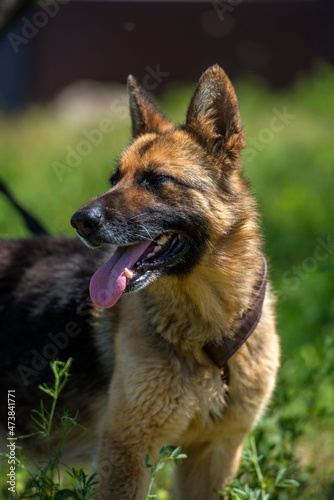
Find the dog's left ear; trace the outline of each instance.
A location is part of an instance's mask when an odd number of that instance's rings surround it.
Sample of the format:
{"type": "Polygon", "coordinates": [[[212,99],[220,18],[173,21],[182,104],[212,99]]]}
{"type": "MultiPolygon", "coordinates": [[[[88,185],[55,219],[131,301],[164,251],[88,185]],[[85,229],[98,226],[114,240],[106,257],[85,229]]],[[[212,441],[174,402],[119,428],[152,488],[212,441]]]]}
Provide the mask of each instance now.
{"type": "Polygon", "coordinates": [[[241,151],[244,146],[244,138],[240,118],[238,101],[233,86],[223,70],[217,64],[207,70],[202,76],[192,97],[188,110],[185,129],[196,136],[197,140],[207,148],[210,153],[220,157],[227,157],[230,161],[232,166],[237,166],[241,151]]]}
{"type": "Polygon", "coordinates": [[[174,127],[172,123],[167,120],[164,116],[153,104],[148,97],[145,92],[138,84],[135,78],[131,74],[128,78],[128,87],[130,106],[130,112],[132,123],[132,133],[134,138],[135,138],[144,133],[156,133],[161,134],[173,129],[174,127]]]}

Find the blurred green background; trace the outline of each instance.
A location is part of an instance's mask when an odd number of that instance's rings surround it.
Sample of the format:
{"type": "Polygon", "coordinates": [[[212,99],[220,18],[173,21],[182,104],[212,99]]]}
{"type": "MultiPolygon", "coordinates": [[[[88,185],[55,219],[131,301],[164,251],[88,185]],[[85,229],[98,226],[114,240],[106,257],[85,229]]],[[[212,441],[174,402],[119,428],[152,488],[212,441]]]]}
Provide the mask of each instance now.
{"type": "MultiPolygon", "coordinates": [[[[278,328],[282,341],[282,366],[274,400],[256,434],[264,453],[277,453],[277,460],[288,452],[302,470],[297,479],[303,484],[302,493],[279,498],[334,498],[334,199],[334,69],[318,63],[311,77],[300,78],[289,90],[276,92],[269,89],[263,81],[250,77],[234,82],[238,94],[247,147],[244,152],[244,169],[258,200],[271,276],[278,298],[278,328]]],[[[71,215],[88,200],[108,188],[108,178],[117,158],[130,140],[130,122],[124,111],[124,97],[115,97],[119,107],[113,113],[106,107],[101,116],[73,116],[58,107],[32,107],[21,114],[0,117],[0,176],[22,205],[34,214],[53,235],[75,235],[69,223],[71,215]],[[109,119],[109,131],[98,134],[95,129],[101,130],[109,119]]],[[[175,84],[167,90],[159,103],[160,107],[172,121],[182,122],[193,88],[175,84]]],[[[29,237],[29,233],[12,205],[0,194],[0,237],[5,238],[29,237]]]]}

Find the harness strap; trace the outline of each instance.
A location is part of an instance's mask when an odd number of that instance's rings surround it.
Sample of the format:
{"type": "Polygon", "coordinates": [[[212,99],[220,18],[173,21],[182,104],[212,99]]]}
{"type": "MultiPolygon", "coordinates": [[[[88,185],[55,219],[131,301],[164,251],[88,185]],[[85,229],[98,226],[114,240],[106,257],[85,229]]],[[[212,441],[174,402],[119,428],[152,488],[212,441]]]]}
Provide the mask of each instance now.
{"type": "Polygon", "coordinates": [[[218,344],[213,342],[205,345],[204,350],[218,368],[226,370],[224,367],[229,359],[243,344],[249,337],[256,327],[261,317],[263,304],[266,290],[267,278],[267,263],[265,258],[263,256],[264,264],[264,269],[262,281],[259,287],[258,292],[252,307],[247,310],[240,319],[240,322],[232,337],[227,337],[223,335],[221,340],[218,344]]]}

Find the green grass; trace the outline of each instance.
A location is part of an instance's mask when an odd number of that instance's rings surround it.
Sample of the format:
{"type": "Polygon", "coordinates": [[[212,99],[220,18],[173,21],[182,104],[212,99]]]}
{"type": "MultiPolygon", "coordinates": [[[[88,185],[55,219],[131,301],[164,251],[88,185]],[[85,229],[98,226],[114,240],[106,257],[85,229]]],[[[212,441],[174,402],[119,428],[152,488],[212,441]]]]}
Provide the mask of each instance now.
{"type": "MultiPolygon", "coordinates": [[[[302,78],[292,88],[279,92],[270,91],[264,83],[252,77],[236,83],[248,149],[244,153],[244,169],[258,200],[273,283],[278,295],[278,327],[282,342],[282,366],[275,396],[267,413],[254,434],[260,465],[272,497],[281,500],[297,498],[328,500],[334,496],[334,397],[334,227],[333,223],[334,203],[334,156],[333,141],[334,69],[318,64],[312,77],[302,78]],[[298,489],[276,489],[275,478],[283,466],[287,468],[286,477],[301,483],[298,489]],[[289,117],[283,122],[272,120],[285,110],[289,117]]],[[[51,108],[30,108],[22,115],[0,117],[0,175],[22,204],[34,213],[52,234],[74,234],[68,220],[78,207],[108,188],[108,178],[116,159],[130,140],[129,118],[111,115],[107,109],[103,118],[111,117],[115,127],[74,166],[57,176],[53,166],[55,161],[64,164],[68,148],[77,150],[84,138],[83,130],[91,131],[102,124],[100,120],[81,123],[70,121],[51,108]]],[[[174,85],[165,94],[160,106],[173,121],[182,122],[192,90],[189,86],[174,85]]],[[[24,237],[29,235],[19,216],[5,198],[0,195],[0,235],[4,237],[24,237]]],[[[250,440],[245,449],[245,458],[239,475],[233,487],[242,498],[255,498],[260,487],[255,472],[249,470],[249,453],[253,453],[250,440]]],[[[156,480],[160,499],[169,499],[166,489],[171,477],[163,471],[156,480]]]]}
{"type": "MultiPolygon", "coordinates": [[[[60,417],[54,416],[59,396],[70,375],[70,368],[73,360],[69,358],[66,363],[58,360],[51,361],[50,365],[54,375],[54,386],[49,386],[45,384],[38,386],[42,392],[41,397],[40,410],[35,409],[31,416],[33,423],[34,432],[26,436],[21,436],[17,442],[17,450],[19,454],[15,456],[16,477],[16,490],[7,490],[5,484],[2,488],[2,494],[10,500],[18,498],[26,498],[42,500],[90,500],[96,488],[97,482],[95,478],[95,473],[89,475],[82,469],[70,468],[61,464],[62,446],[71,430],[78,425],[77,416],[71,417],[66,412],[60,417]],[[33,438],[35,444],[43,442],[46,448],[45,461],[39,464],[38,468],[34,470],[26,462],[24,448],[24,438],[33,438]],[[50,411],[46,410],[44,403],[46,397],[51,398],[52,402],[50,411]],[[57,446],[52,446],[51,440],[56,434],[59,438],[57,446]]],[[[7,463],[5,454],[3,466],[7,463]]],[[[5,465],[3,471],[5,476],[5,465]]]]}

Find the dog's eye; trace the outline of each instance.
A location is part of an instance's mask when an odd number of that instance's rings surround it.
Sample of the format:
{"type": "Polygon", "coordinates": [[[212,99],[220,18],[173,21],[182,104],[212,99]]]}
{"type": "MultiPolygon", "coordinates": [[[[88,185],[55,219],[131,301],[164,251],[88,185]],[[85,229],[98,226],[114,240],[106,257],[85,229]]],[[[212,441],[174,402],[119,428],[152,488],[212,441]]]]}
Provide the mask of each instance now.
{"type": "Polygon", "coordinates": [[[152,176],[149,180],[150,184],[153,185],[158,185],[158,186],[162,184],[171,180],[172,179],[168,176],[164,175],[160,174],[162,175],[158,175],[152,176]]]}
{"type": "Polygon", "coordinates": [[[163,174],[159,174],[149,173],[151,174],[146,174],[143,178],[141,184],[145,187],[153,189],[157,189],[161,187],[165,183],[173,181],[173,179],[171,176],[163,174]]]}
{"type": "Polygon", "coordinates": [[[111,186],[114,187],[117,183],[119,180],[119,172],[117,171],[115,171],[112,175],[109,180],[110,180],[111,186]]]}

